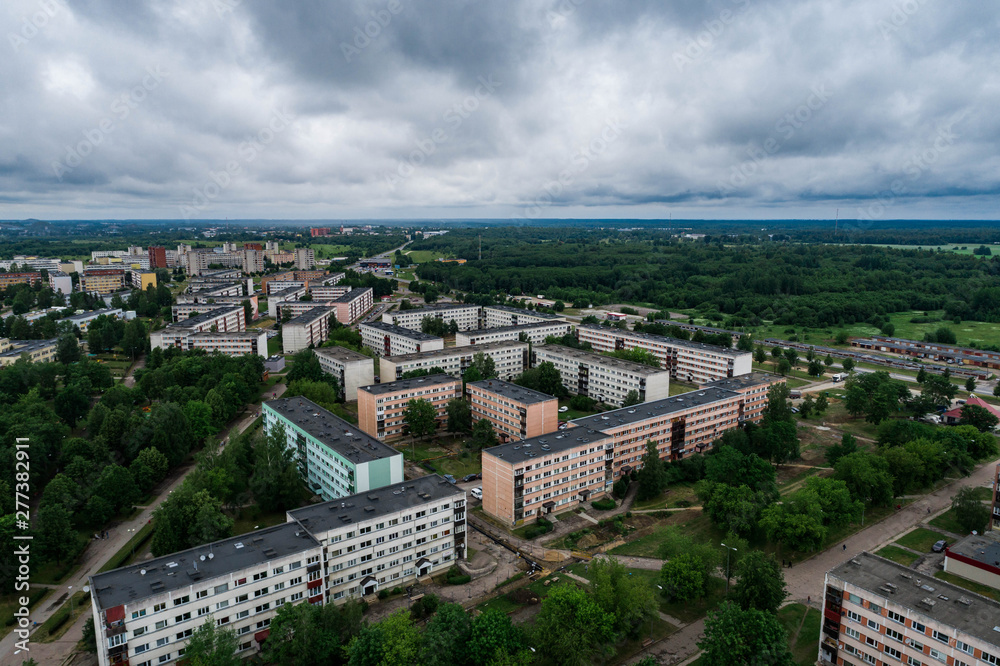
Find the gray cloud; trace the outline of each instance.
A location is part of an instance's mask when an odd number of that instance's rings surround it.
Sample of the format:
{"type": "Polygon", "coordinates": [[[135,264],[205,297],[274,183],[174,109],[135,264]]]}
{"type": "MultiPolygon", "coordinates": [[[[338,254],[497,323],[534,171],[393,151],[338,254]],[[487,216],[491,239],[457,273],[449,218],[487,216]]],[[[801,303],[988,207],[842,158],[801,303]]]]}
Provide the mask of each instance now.
{"type": "Polygon", "coordinates": [[[301,0],[290,2],[159,0],[8,0],[0,16],[6,51],[0,66],[0,218],[103,216],[176,217],[233,163],[240,168],[193,215],[207,217],[360,217],[517,216],[531,210],[547,216],[827,217],[835,206],[850,217],[895,187],[889,217],[994,217],[1000,191],[1000,43],[1000,8],[990,4],[931,3],[927,0],[717,0],[705,3],[556,0],[499,3],[417,0],[301,0]],[[275,112],[295,120],[280,131],[266,134],[275,112]],[[611,141],[600,139],[609,122],[623,127],[611,141]]]}

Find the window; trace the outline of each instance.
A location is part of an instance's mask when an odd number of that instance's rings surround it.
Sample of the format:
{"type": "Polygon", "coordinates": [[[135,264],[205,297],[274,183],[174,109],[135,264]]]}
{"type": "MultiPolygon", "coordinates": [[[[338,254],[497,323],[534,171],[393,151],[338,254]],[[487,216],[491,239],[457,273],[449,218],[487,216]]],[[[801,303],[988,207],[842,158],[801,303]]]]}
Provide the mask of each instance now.
{"type": "Polygon", "coordinates": [[[246,584],[247,580],[246,578],[241,578],[234,582],[234,587],[242,586],[242,585],[246,584]]]}
{"type": "Polygon", "coordinates": [[[218,618],[216,621],[217,626],[221,626],[229,623],[230,619],[229,616],[224,616],[226,617],[218,618]]]}
{"type": "Polygon", "coordinates": [[[213,590],[215,594],[220,594],[228,591],[229,587],[228,583],[216,586],[213,590]]]}
{"type": "Polygon", "coordinates": [[[301,563],[300,561],[296,561],[289,564],[288,567],[289,571],[294,570],[301,567],[301,563]]]}
{"type": "Polygon", "coordinates": [[[887,610],[887,617],[891,620],[905,625],[905,619],[903,615],[899,613],[889,610],[887,610]]]}
{"type": "Polygon", "coordinates": [[[167,653],[165,654],[160,656],[157,662],[161,664],[171,660],[171,653],[167,653]]]}
{"type": "Polygon", "coordinates": [[[146,615],[146,610],[144,609],[140,609],[142,610],[132,612],[131,617],[132,619],[136,619],[142,617],[146,615]]]}
{"type": "Polygon", "coordinates": [[[947,635],[940,632],[936,630],[932,630],[932,637],[940,642],[947,644],[949,642],[949,638],[947,635]]]}
{"type": "Polygon", "coordinates": [[[912,657],[908,657],[908,658],[907,662],[908,666],[922,666],[921,662],[912,657]]]}
{"type": "Polygon", "coordinates": [[[270,606],[269,602],[264,604],[260,605],[255,608],[255,613],[260,613],[269,610],[270,606]]]}
{"type": "Polygon", "coordinates": [[[878,647],[879,643],[876,637],[872,636],[866,636],[865,641],[869,646],[878,647]]]}
{"type": "Polygon", "coordinates": [[[933,648],[929,648],[929,653],[931,657],[943,663],[947,663],[947,659],[946,655],[939,651],[933,648]]]}
{"type": "Polygon", "coordinates": [[[161,647],[169,643],[169,637],[163,637],[158,639],[157,638],[156,645],[157,647],[161,647]]]}
{"type": "Polygon", "coordinates": [[[880,627],[879,623],[875,622],[874,620],[868,619],[866,623],[868,627],[876,631],[880,631],[880,627]]]}
{"type": "Polygon", "coordinates": [[[850,627],[845,627],[845,633],[850,637],[856,640],[861,640],[861,634],[856,630],[850,627]]]}
{"type": "Polygon", "coordinates": [[[926,626],[921,623],[912,620],[911,625],[913,629],[922,633],[926,633],[926,626]]]}
{"type": "Polygon", "coordinates": [[[974,654],[974,650],[972,646],[960,640],[956,642],[956,648],[961,651],[971,655],[974,654]]]}
{"type": "Polygon", "coordinates": [[[867,653],[863,653],[863,659],[868,663],[873,665],[874,666],[877,662],[876,658],[872,655],[867,653]]]}
{"type": "Polygon", "coordinates": [[[145,652],[149,650],[149,643],[144,643],[146,644],[142,644],[135,647],[135,654],[140,654],[145,652]]]}
{"type": "Polygon", "coordinates": [[[980,659],[988,663],[996,665],[1000,665],[1000,657],[995,656],[984,651],[981,654],[980,659]]]}
{"type": "Polygon", "coordinates": [[[192,613],[188,612],[181,615],[176,616],[175,621],[175,623],[178,623],[186,621],[190,619],[191,619],[191,614],[192,613]]]}
{"type": "MultiPolygon", "coordinates": [[[[126,642],[127,638],[126,634],[122,633],[112,637],[108,638],[108,642],[109,648],[111,648],[126,642]]],[[[139,635],[137,632],[135,635],[139,635]]]]}
{"type": "Polygon", "coordinates": [[[153,608],[153,613],[158,612],[164,610],[165,610],[166,604],[165,602],[160,602],[162,603],[155,604],[153,608]]]}
{"type": "Polygon", "coordinates": [[[863,618],[857,613],[853,611],[847,610],[847,617],[851,620],[855,622],[862,622],[863,618]]]}
{"type": "Polygon", "coordinates": [[[882,610],[880,606],[871,602],[870,601],[868,607],[871,612],[875,614],[881,615],[881,610],[882,610]]]}
{"type": "Polygon", "coordinates": [[[200,617],[204,615],[209,613],[210,608],[208,606],[204,606],[206,607],[199,608],[196,614],[200,617]]]}
{"type": "Polygon", "coordinates": [[[167,620],[161,620],[155,623],[155,630],[159,630],[165,628],[167,625],[167,620]]]}
{"type": "Polygon", "coordinates": [[[190,601],[190,595],[186,595],[173,600],[174,606],[182,605],[190,601]]]}
{"type": "Polygon", "coordinates": [[[253,580],[256,581],[263,579],[267,577],[267,570],[260,572],[253,575],[253,580]]]}
{"type": "Polygon", "coordinates": [[[229,606],[229,601],[227,600],[223,600],[225,601],[218,602],[216,605],[216,610],[220,610],[225,608],[229,606]]]}
{"type": "Polygon", "coordinates": [[[884,652],[889,655],[898,660],[900,660],[903,654],[898,650],[885,644],[883,647],[884,652]]]}
{"type": "Polygon", "coordinates": [[[904,638],[903,634],[888,627],[885,627],[885,635],[888,637],[900,642],[904,642],[904,638]]]}
{"type": "Polygon", "coordinates": [[[237,620],[242,619],[249,616],[250,611],[248,610],[250,609],[245,609],[237,613],[236,618],[237,620]]]}
{"type": "Polygon", "coordinates": [[[254,596],[256,598],[265,595],[269,593],[269,589],[266,587],[256,590],[255,589],[254,596]]]}
{"type": "Polygon", "coordinates": [[[284,567],[282,566],[278,566],[280,567],[275,567],[273,570],[273,574],[276,575],[280,574],[284,572],[284,567]]]}
{"type": "Polygon", "coordinates": [[[236,597],[235,602],[235,603],[239,603],[246,602],[248,599],[248,594],[243,594],[236,597]]]}
{"type": "Polygon", "coordinates": [[[201,590],[196,593],[196,599],[200,599],[204,598],[209,594],[208,590],[201,590]]]}

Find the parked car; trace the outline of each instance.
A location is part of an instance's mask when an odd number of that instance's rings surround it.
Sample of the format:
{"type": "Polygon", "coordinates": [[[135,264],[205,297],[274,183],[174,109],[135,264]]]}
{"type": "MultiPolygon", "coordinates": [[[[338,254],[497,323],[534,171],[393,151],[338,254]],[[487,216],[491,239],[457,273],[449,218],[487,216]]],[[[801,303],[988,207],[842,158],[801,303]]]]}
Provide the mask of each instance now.
{"type": "Polygon", "coordinates": [[[569,410],[568,406],[561,406],[558,411],[561,413],[564,413],[568,411],[569,410]]]}
{"type": "Polygon", "coordinates": [[[947,540],[940,540],[935,542],[932,547],[932,551],[936,553],[942,552],[947,546],[947,540]]]}
{"type": "Polygon", "coordinates": [[[480,474],[472,473],[467,475],[462,479],[463,482],[467,482],[474,481],[480,478],[480,474]]]}
{"type": "Polygon", "coordinates": [[[454,476],[449,474],[445,474],[443,475],[445,479],[446,480],[452,484],[456,484],[456,480],[454,476]]]}
{"type": "Polygon", "coordinates": [[[474,488],[469,492],[473,498],[481,500],[483,495],[482,492],[482,486],[474,488]]]}

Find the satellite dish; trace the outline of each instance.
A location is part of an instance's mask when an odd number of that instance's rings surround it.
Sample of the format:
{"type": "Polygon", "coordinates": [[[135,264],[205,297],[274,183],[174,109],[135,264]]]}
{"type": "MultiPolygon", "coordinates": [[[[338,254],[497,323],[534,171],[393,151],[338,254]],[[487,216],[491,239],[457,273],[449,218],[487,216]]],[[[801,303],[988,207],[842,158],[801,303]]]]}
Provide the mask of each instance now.
{"type": "Polygon", "coordinates": [[[209,559],[214,559],[214,553],[210,553],[208,556],[209,559]]]}
{"type": "Polygon", "coordinates": [[[199,557],[200,561],[204,561],[206,560],[206,556],[204,554],[199,557]]]}
{"type": "Polygon", "coordinates": [[[146,570],[145,569],[141,569],[140,572],[140,574],[144,576],[146,574],[146,570]]]}

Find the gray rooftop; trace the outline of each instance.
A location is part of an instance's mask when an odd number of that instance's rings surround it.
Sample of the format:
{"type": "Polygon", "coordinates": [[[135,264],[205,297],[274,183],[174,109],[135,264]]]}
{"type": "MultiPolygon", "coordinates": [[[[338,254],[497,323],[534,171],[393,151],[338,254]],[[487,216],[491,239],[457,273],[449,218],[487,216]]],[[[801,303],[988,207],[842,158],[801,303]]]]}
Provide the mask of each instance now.
{"type": "Polygon", "coordinates": [[[561,319],[547,322],[537,322],[500,327],[478,329],[465,331],[461,333],[466,336],[519,331],[526,331],[558,325],[572,326],[569,322],[561,319]]]}
{"type": "Polygon", "coordinates": [[[398,451],[361,431],[359,427],[351,424],[305,397],[298,396],[267,401],[264,405],[291,422],[339,455],[356,464],[360,464],[400,455],[398,451]]]}
{"type": "Polygon", "coordinates": [[[453,376],[442,373],[430,375],[405,379],[359,387],[359,391],[364,391],[374,395],[379,395],[428,387],[446,384],[452,384],[460,381],[453,376]]]}
{"type": "Polygon", "coordinates": [[[705,388],[663,399],[622,408],[572,420],[573,424],[590,427],[599,430],[630,424],[730,399],[737,395],[735,392],[720,388],[705,388]]]}
{"type": "Polygon", "coordinates": [[[948,548],[948,553],[956,553],[972,559],[995,569],[1000,568],[1000,532],[993,531],[978,535],[969,535],[948,548]]]}
{"type": "Polygon", "coordinates": [[[434,474],[334,500],[312,505],[287,512],[288,518],[295,521],[311,533],[317,535],[349,525],[360,523],[428,502],[450,498],[463,499],[465,491],[438,475],[434,474]]]}
{"type": "Polygon", "coordinates": [[[731,330],[707,326],[690,324],[674,320],[655,320],[655,323],[661,324],[667,326],[676,326],[682,330],[691,331],[699,331],[714,334],[723,334],[731,336],[742,336],[740,332],[731,330]]]}
{"type": "Polygon", "coordinates": [[[1000,646],[1000,632],[994,629],[1000,619],[1000,603],[976,594],[940,579],[929,576],[869,553],[863,553],[831,570],[829,575],[854,585],[873,594],[876,600],[880,598],[909,609],[912,613],[944,624],[982,640],[994,646],[1000,646]],[[932,608],[925,604],[924,599],[933,602],[932,608]],[[963,603],[963,599],[972,603],[963,603]]]}
{"type": "Polygon", "coordinates": [[[532,458],[541,458],[585,445],[611,443],[611,437],[600,431],[586,427],[572,427],[564,430],[535,437],[520,441],[513,441],[497,446],[486,449],[482,452],[513,464],[532,458]]]}
{"type": "Polygon", "coordinates": [[[539,346],[534,349],[534,354],[554,353],[584,363],[617,369],[635,375],[649,376],[655,374],[666,373],[670,372],[661,368],[618,358],[591,351],[582,350],[562,345],[548,344],[543,346],[539,346]]]}
{"type": "Polygon", "coordinates": [[[261,329],[248,329],[244,331],[224,331],[212,332],[208,331],[204,332],[194,333],[191,337],[195,339],[213,338],[246,339],[258,338],[266,333],[261,329]]]}
{"type": "Polygon", "coordinates": [[[674,347],[681,347],[709,352],[719,355],[737,358],[752,353],[724,347],[663,336],[601,326],[596,324],[581,324],[579,328],[603,331],[617,337],[636,338],[674,347]]]}
{"type": "Polygon", "coordinates": [[[338,345],[327,347],[321,347],[313,349],[315,354],[342,362],[373,361],[372,358],[361,353],[338,345]]]}
{"type": "Polygon", "coordinates": [[[1,357],[19,357],[23,354],[50,347],[58,343],[58,339],[44,339],[40,340],[10,340],[9,342],[12,346],[12,348],[0,353],[1,357]]]}
{"type": "Polygon", "coordinates": [[[172,327],[179,328],[192,328],[211,321],[221,316],[223,316],[237,309],[242,310],[242,305],[230,305],[217,308],[207,312],[197,314],[190,317],[179,322],[174,322],[167,325],[168,328],[172,327]]]}
{"type": "Polygon", "coordinates": [[[389,362],[398,363],[433,358],[443,358],[455,356],[467,356],[471,358],[475,353],[485,353],[502,349],[508,349],[514,347],[521,347],[527,349],[529,343],[511,340],[456,347],[451,347],[435,350],[385,357],[389,362]]]}
{"type": "Polygon", "coordinates": [[[333,300],[334,303],[347,303],[361,296],[366,292],[373,292],[373,288],[354,288],[333,300]]]}
{"type": "Polygon", "coordinates": [[[557,399],[553,396],[508,382],[497,379],[490,379],[475,382],[471,382],[466,386],[474,386],[478,388],[501,396],[510,400],[526,404],[534,404],[557,399]]]}
{"type": "Polygon", "coordinates": [[[541,312],[504,305],[492,305],[490,306],[484,306],[484,310],[489,309],[497,310],[507,312],[512,314],[525,315],[545,319],[559,320],[564,318],[564,316],[560,315],[541,312]]]}
{"type": "Polygon", "coordinates": [[[443,340],[441,337],[429,334],[378,321],[361,324],[361,327],[367,327],[372,328],[387,334],[394,335],[414,340],[422,341],[443,340]]]}
{"type": "Polygon", "coordinates": [[[758,386],[771,384],[777,382],[783,382],[784,378],[777,375],[757,371],[735,377],[723,379],[708,383],[700,387],[701,389],[710,388],[719,388],[736,391],[741,391],[758,386]]]}
{"type": "Polygon", "coordinates": [[[122,309],[118,308],[112,308],[108,309],[102,309],[71,315],[59,321],[86,321],[102,315],[117,315],[122,313],[122,309]]]}
{"type": "Polygon", "coordinates": [[[123,604],[140,605],[142,599],[185,589],[203,580],[208,581],[260,565],[265,566],[272,560],[289,556],[319,547],[319,542],[295,523],[283,524],[193,548],[92,576],[89,582],[99,609],[103,610],[123,604]]]}
{"type": "Polygon", "coordinates": [[[430,306],[406,310],[400,310],[389,313],[394,316],[403,314],[410,315],[419,315],[423,314],[428,316],[454,310],[473,309],[479,309],[479,306],[467,304],[446,304],[448,305],[430,306]]]}
{"type": "Polygon", "coordinates": [[[333,308],[318,306],[308,310],[289,320],[283,324],[283,326],[292,325],[303,325],[311,323],[316,320],[328,316],[334,311],[333,308]]]}

